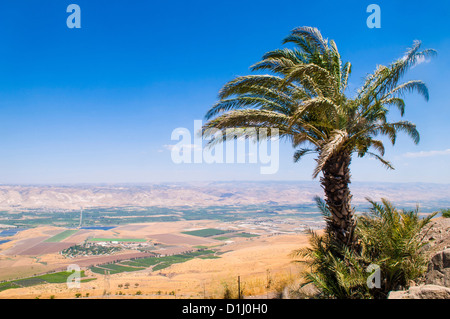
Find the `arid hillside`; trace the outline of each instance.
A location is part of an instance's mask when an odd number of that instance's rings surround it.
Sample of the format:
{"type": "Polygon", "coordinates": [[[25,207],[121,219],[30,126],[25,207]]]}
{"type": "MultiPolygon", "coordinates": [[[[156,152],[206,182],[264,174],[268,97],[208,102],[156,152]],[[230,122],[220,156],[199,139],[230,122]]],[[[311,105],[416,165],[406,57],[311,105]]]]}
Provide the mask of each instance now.
{"type": "MultiPolygon", "coordinates": [[[[313,203],[313,196],[324,196],[318,182],[310,182],[221,182],[203,183],[128,185],[72,185],[68,186],[48,185],[31,185],[27,186],[11,185],[0,185],[0,209],[7,210],[25,208],[74,209],[93,207],[146,206],[175,206],[188,205],[193,206],[259,204],[308,204],[313,203]]],[[[450,192],[448,185],[440,184],[409,184],[353,183],[351,187],[354,204],[364,203],[367,196],[377,200],[383,197],[387,198],[396,203],[412,205],[425,203],[425,206],[441,202],[443,207],[449,204],[450,192]]]]}

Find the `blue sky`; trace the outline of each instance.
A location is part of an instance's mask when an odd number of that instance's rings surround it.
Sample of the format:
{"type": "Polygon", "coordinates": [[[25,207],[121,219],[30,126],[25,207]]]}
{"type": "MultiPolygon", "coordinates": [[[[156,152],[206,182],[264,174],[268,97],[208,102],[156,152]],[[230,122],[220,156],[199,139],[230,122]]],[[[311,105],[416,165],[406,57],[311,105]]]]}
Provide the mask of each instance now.
{"type": "MultiPolygon", "coordinates": [[[[450,67],[450,1],[300,1],[175,1],[145,1],[53,0],[27,1],[17,0],[0,2],[0,179],[0,183],[92,183],[188,181],[199,180],[310,180],[315,162],[311,156],[294,165],[292,161],[293,148],[287,144],[280,144],[280,170],[274,175],[260,175],[260,164],[176,164],[172,162],[170,150],[172,131],[181,126],[193,131],[193,121],[203,119],[207,110],[216,100],[221,86],[236,76],[250,74],[248,67],[258,61],[265,52],[282,47],[281,41],[294,28],[300,26],[316,26],[325,37],[336,41],[342,57],[353,64],[349,95],[361,84],[362,78],[379,64],[387,64],[400,57],[415,39],[421,40],[424,48],[435,48],[439,56],[416,67],[404,78],[425,80],[430,90],[430,102],[415,94],[408,95],[405,119],[416,123],[422,137],[418,146],[402,134],[394,147],[387,147],[386,157],[396,167],[396,171],[386,171],[379,163],[369,159],[354,159],[351,168],[354,181],[421,182],[450,183],[450,137],[448,95],[450,67]],[[68,29],[66,7],[73,2],[81,7],[81,29],[68,29]],[[366,7],[373,2],[381,7],[381,29],[368,29],[366,7]]],[[[399,119],[393,110],[391,120],[399,119]]]]}

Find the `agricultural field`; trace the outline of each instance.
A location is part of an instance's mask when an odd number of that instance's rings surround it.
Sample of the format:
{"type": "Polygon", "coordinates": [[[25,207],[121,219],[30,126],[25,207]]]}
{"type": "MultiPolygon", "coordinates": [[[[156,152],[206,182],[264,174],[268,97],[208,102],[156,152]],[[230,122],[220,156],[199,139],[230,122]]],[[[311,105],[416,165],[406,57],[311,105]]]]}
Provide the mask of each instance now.
{"type": "Polygon", "coordinates": [[[149,235],[149,238],[156,241],[169,245],[181,245],[185,244],[190,245],[194,245],[207,244],[214,243],[214,240],[208,239],[203,238],[195,236],[186,236],[179,234],[174,234],[166,233],[164,234],[155,234],[149,235]]]}
{"type": "Polygon", "coordinates": [[[146,269],[144,267],[138,268],[140,267],[130,267],[124,266],[120,264],[108,264],[110,265],[95,266],[90,268],[91,271],[98,274],[104,274],[106,270],[109,274],[115,274],[125,272],[129,272],[142,270],[146,269]]]}
{"type": "MultiPolygon", "coordinates": [[[[106,270],[113,281],[123,278],[141,278],[136,282],[145,287],[147,280],[157,280],[159,285],[166,285],[158,278],[171,278],[179,271],[181,278],[191,274],[196,286],[195,274],[200,275],[206,268],[211,274],[226,266],[221,261],[226,261],[231,252],[242,243],[251,247],[260,247],[268,237],[283,234],[298,234],[302,230],[296,230],[299,225],[298,218],[280,216],[281,212],[263,210],[259,207],[220,207],[210,208],[182,207],[162,209],[158,208],[140,208],[136,210],[132,208],[84,209],[83,214],[83,226],[79,227],[45,224],[31,227],[16,233],[0,246],[0,280],[4,281],[0,286],[0,298],[17,294],[29,296],[39,295],[58,284],[58,280],[52,281],[41,274],[51,272],[60,272],[72,263],[80,266],[89,277],[103,283],[106,270]],[[180,220],[127,223],[133,219],[161,218],[167,215],[180,220]],[[189,268],[195,264],[199,264],[199,268],[189,268]],[[211,265],[208,269],[201,265],[211,265]],[[187,273],[179,269],[189,269],[187,273]]],[[[91,295],[105,290],[93,281],[88,287],[97,287],[98,291],[88,291],[91,295]]],[[[65,211],[65,218],[72,216],[75,225],[76,215],[65,211]]],[[[312,213],[304,212],[302,216],[314,219],[312,213]]],[[[63,295],[66,288],[59,285],[57,289],[63,295]]],[[[291,216],[296,214],[284,210],[285,215],[291,216]]],[[[226,269],[234,269],[229,264],[226,269]]]]}
{"type": "MultiPolygon", "coordinates": [[[[207,220],[225,222],[241,221],[250,218],[276,216],[283,215],[287,217],[301,217],[302,214],[314,212],[319,216],[315,204],[289,205],[279,205],[254,204],[250,205],[231,205],[198,207],[184,206],[163,207],[159,206],[139,207],[111,207],[105,208],[101,207],[84,209],[82,213],[82,222],[81,229],[90,230],[110,230],[120,226],[161,222],[173,222],[185,220],[191,221],[200,220],[207,220]]],[[[71,228],[79,228],[81,210],[60,210],[48,211],[28,208],[17,211],[0,211],[0,223],[6,225],[17,226],[17,231],[38,226],[53,226],[71,228]]],[[[6,234],[15,230],[8,229],[6,234]]]]}
{"type": "MultiPolygon", "coordinates": [[[[0,291],[16,288],[21,288],[28,287],[45,284],[54,283],[66,283],[69,276],[73,274],[73,272],[64,271],[62,272],[50,273],[48,274],[37,276],[22,279],[0,283],[0,291]]],[[[80,278],[86,277],[84,271],[80,271],[80,278]]]]}
{"type": "Polygon", "coordinates": [[[65,284],[53,284],[49,283],[0,291],[0,298],[15,297],[49,299],[52,295],[56,298],[75,298],[76,293],[84,295],[89,294],[89,298],[137,298],[137,291],[142,298],[221,298],[225,286],[232,287],[239,274],[246,296],[255,296],[266,295],[268,277],[272,283],[273,288],[287,284],[302,270],[301,265],[293,264],[289,254],[293,250],[309,244],[306,235],[281,235],[279,236],[263,236],[247,239],[243,238],[231,244],[219,246],[212,249],[202,248],[205,255],[189,256],[182,258],[175,256],[166,256],[172,258],[137,258],[132,260],[117,262],[84,268],[86,277],[83,278],[80,290],[75,291],[65,288],[65,284]],[[133,271],[118,266],[145,269],[133,271]],[[105,276],[105,266],[111,269],[109,276],[105,276]],[[104,284],[107,277],[109,285],[104,284]],[[212,253],[207,250],[216,251],[212,253]]]}
{"type": "Polygon", "coordinates": [[[208,228],[209,229],[204,229],[189,231],[181,232],[184,234],[195,236],[204,237],[210,237],[225,234],[229,232],[227,231],[218,229],[208,228]]]}
{"type": "Polygon", "coordinates": [[[218,236],[214,237],[214,239],[219,240],[229,240],[233,238],[240,237],[245,238],[249,238],[258,237],[259,235],[248,233],[243,232],[241,233],[228,233],[224,234],[227,236],[218,236]]]}
{"type": "Polygon", "coordinates": [[[40,236],[34,235],[36,236],[30,236],[29,238],[19,239],[12,241],[9,242],[9,247],[1,251],[1,254],[6,256],[23,255],[27,255],[23,253],[42,242],[49,237],[47,236],[40,236]],[[11,243],[15,243],[12,246],[11,243]]]}
{"type": "Polygon", "coordinates": [[[88,240],[92,242],[146,242],[147,240],[148,239],[138,238],[92,238],[88,240]]]}
{"type": "Polygon", "coordinates": [[[20,255],[35,256],[39,256],[47,254],[57,253],[72,246],[75,243],[67,242],[45,242],[45,241],[33,246],[20,252],[20,255]]]}
{"type": "Polygon", "coordinates": [[[73,229],[75,230],[66,230],[46,240],[45,241],[45,242],[52,243],[56,243],[60,242],[65,239],[73,235],[78,232],[78,229],[73,229]]]}
{"type": "Polygon", "coordinates": [[[104,274],[105,270],[110,271],[110,274],[116,274],[122,272],[126,272],[137,271],[152,267],[152,271],[156,271],[164,269],[169,267],[174,264],[181,263],[185,262],[197,257],[201,257],[206,258],[211,257],[216,252],[212,250],[197,250],[199,251],[190,252],[171,256],[142,258],[133,260],[126,261],[122,261],[117,263],[102,265],[89,268],[92,272],[100,274],[104,274]]]}

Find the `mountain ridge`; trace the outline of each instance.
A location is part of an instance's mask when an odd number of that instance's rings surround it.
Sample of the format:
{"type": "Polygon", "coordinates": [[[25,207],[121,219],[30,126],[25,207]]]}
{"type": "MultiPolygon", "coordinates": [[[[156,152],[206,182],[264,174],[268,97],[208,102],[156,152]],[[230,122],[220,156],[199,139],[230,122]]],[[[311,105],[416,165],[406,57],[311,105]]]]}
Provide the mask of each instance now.
{"type": "MultiPolygon", "coordinates": [[[[313,204],[315,196],[323,197],[323,192],[318,182],[263,182],[259,181],[255,182],[246,182],[217,182],[126,184],[39,185],[0,185],[0,209],[7,210],[24,208],[31,209],[35,208],[74,209],[93,207],[134,206],[178,206],[187,205],[196,206],[265,204],[276,203],[280,205],[287,204],[313,204]]],[[[446,184],[414,183],[382,183],[356,182],[351,185],[354,204],[366,202],[366,196],[378,201],[383,197],[395,203],[424,204],[435,202],[449,203],[450,193],[450,186],[446,184]]]]}

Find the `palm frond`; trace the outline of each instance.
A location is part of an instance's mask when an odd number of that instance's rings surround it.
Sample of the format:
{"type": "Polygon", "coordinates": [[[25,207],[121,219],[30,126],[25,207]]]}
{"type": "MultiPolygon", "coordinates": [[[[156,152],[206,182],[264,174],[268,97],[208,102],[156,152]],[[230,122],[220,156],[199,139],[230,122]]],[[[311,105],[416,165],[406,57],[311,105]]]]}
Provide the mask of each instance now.
{"type": "Polygon", "coordinates": [[[299,150],[296,150],[294,154],[293,159],[295,163],[299,162],[302,157],[307,154],[311,153],[315,153],[316,151],[311,149],[303,148],[299,150]]]}
{"type": "Polygon", "coordinates": [[[416,91],[424,97],[427,102],[429,99],[429,94],[428,89],[426,85],[423,81],[417,80],[411,80],[396,87],[389,92],[385,94],[386,95],[380,99],[382,100],[392,96],[400,96],[406,92],[412,92],[416,91]]]}
{"type": "Polygon", "coordinates": [[[317,164],[314,170],[313,179],[317,177],[324,167],[326,163],[333,154],[337,153],[338,150],[342,148],[347,141],[348,134],[344,131],[338,130],[334,130],[329,140],[324,144],[317,160],[317,164]]]}
{"type": "Polygon", "coordinates": [[[371,152],[367,152],[368,155],[380,161],[387,169],[394,170],[394,168],[391,163],[383,158],[377,154],[371,152]]]}
{"type": "Polygon", "coordinates": [[[321,33],[320,32],[317,28],[309,27],[299,27],[292,30],[292,34],[296,36],[302,37],[309,41],[309,42],[314,44],[315,49],[319,51],[323,55],[327,52],[328,48],[328,41],[322,37],[321,33]]]}
{"type": "MultiPolygon", "coordinates": [[[[271,75],[251,75],[247,76],[241,76],[234,79],[225,84],[219,92],[219,98],[224,99],[229,97],[233,95],[246,94],[260,88],[264,88],[277,89],[284,85],[285,85],[284,79],[280,77],[271,75]]],[[[289,88],[284,89],[288,90],[289,88]]]]}

